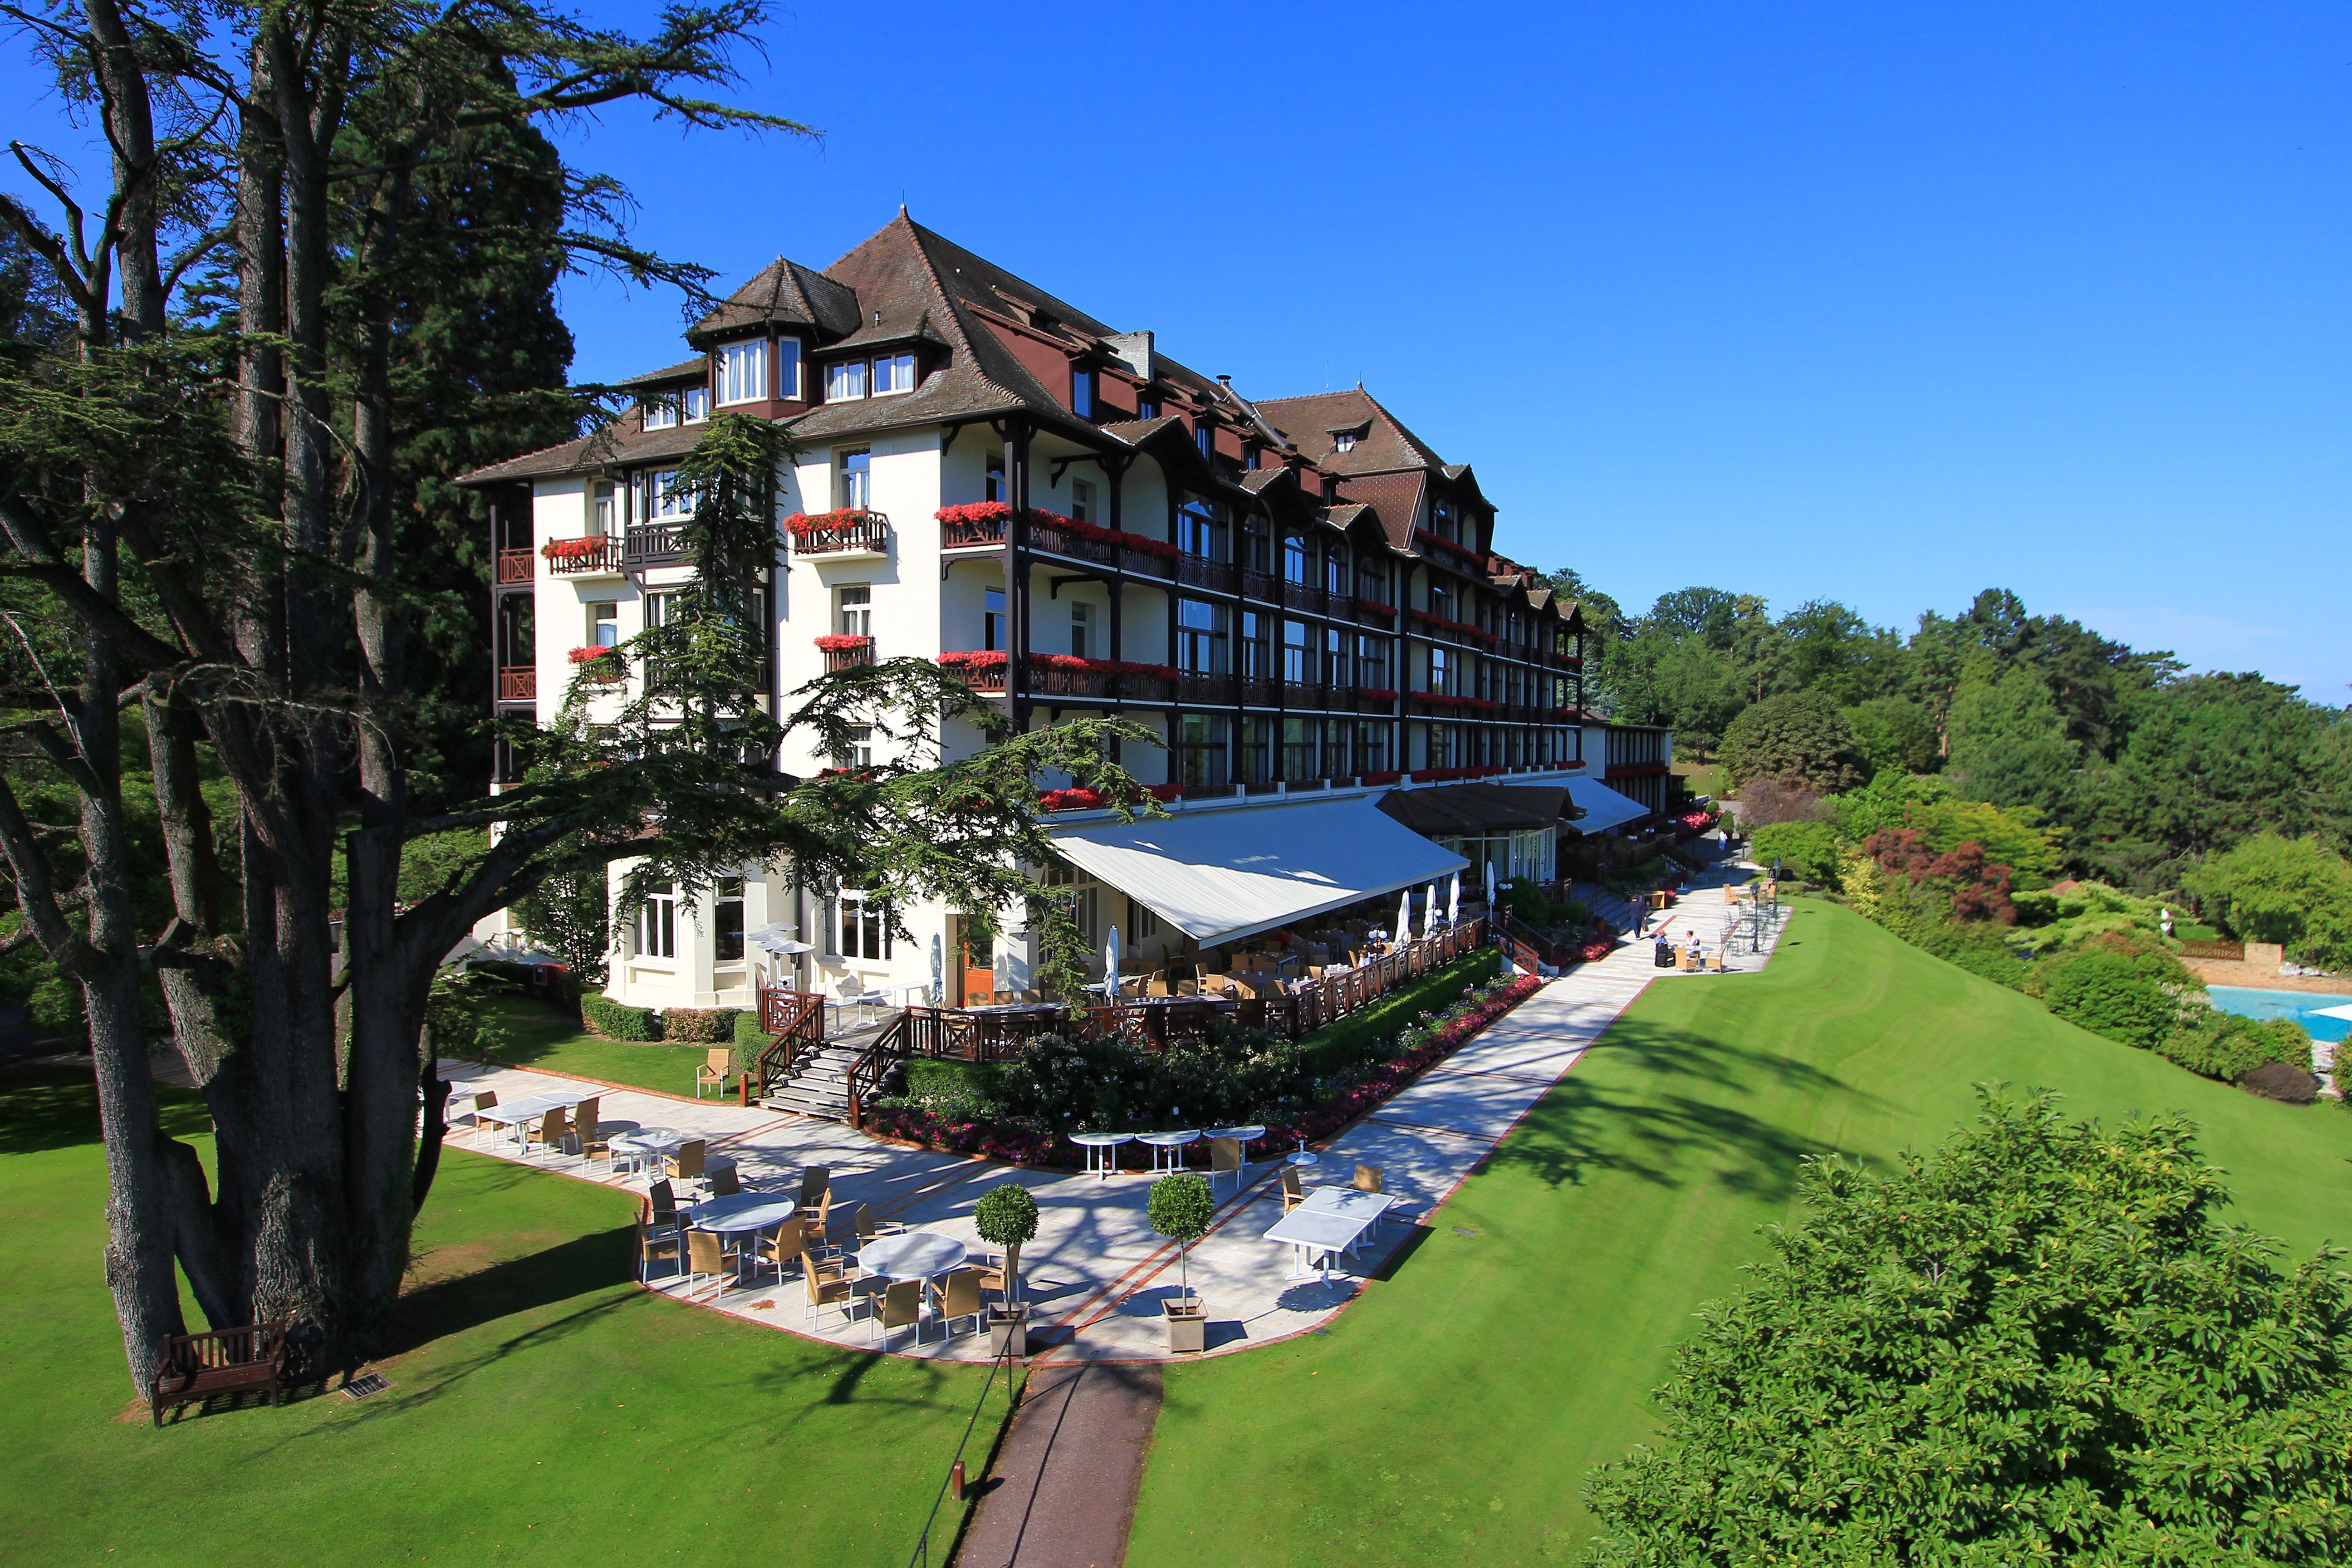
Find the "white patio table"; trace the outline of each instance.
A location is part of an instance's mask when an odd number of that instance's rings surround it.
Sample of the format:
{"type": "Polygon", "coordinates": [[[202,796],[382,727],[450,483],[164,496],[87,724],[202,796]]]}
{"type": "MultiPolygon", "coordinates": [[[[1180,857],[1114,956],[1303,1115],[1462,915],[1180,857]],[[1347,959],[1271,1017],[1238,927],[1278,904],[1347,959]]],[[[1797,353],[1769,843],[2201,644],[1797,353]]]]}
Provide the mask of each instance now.
{"type": "Polygon", "coordinates": [[[609,1147],[617,1153],[629,1157],[633,1164],[642,1168],[646,1159],[666,1155],[674,1152],[688,1140],[688,1135],[679,1130],[665,1126],[640,1127],[608,1140],[609,1147]]]}
{"type": "Polygon", "coordinates": [[[1087,1172],[1106,1178],[1116,1170],[1117,1147],[1135,1140],[1132,1133],[1078,1133],[1070,1135],[1071,1141],[1087,1151],[1087,1172]]]}
{"type": "Polygon", "coordinates": [[[929,1279],[961,1267],[969,1256],[965,1244],[953,1238],[931,1233],[911,1232],[900,1235],[877,1237],[862,1242],[856,1258],[862,1270],[895,1280],[929,1279]]]}
{"type": "Polygon", "coordinates": [[[510,1103],[485,1108],[478,1106],[474,1113],[478,1121],[486,1121],[507,1127],[513,1135],[519,1148],[524,1146],[521,1129],[553,1110],[569,1110],[602,1091],[567,1089],[537,1093],[510,1103]]]}
{"type": "Polygon", "coordinates": [[[1388,1195],[1323,1187],[1265,1232],[1266,1239],[1290,1244],[1297,1249],[1297,1266],[1291,1278],[1301,1279],[1315,1271],[1310,1261],[1318,1254],[1322,1255],[1321,1278],[1328,1281],[1331,1258],[1339,1251],[1352,1250],[1362,1236],[1395,1201],[1388,1195]]]}
{"type": "Polygon", "coordinates": [[[1139,1134],[1137,1141],[1152,1147],[1153,1171],[1177,1171],[1182,1168],[1184,1148],[1203,1137],[1198,1130],[1139,1134]]]}
{"type": "MultiPolygon", "coordinates": [[[[688,1208],[686,1212],[689,1227],[725,1236],[767,1231],[789,1220],[799,1208],[795,1200],[766,1194],[740,1193],[710,1199],[688,1208]]],[[[755,1262],[755,1249],[746,1246],[738,1250],[739,1285],[749,1285],[755,1262]]]]}

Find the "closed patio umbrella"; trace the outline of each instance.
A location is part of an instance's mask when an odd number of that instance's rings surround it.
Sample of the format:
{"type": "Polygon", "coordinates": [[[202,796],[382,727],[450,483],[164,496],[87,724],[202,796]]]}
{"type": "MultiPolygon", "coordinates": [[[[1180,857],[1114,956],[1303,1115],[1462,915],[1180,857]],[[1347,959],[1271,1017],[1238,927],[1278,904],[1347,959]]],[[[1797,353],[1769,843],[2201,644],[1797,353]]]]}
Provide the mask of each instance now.
{"type": "Polygon", "coordinates": [[[1424,911],[1424,919],[1423,935],[1426,938],[1433,935],[1438,917],[1439,900],[1437,884],[1433,881],[1428,885],[1424,911]]]}
{"type": "Polygon", "coordinates": [[[1495,910],[1496,896],[1496,879],[1494,862],[1490,858],[1486,863],[1486,897],[1490,913],[1495,910]]]}
{"type": "Polygon", "coordinates": [[[1118,986],[1119,934],[1118,926],[1114,924],[1108,929],[1104,950],[1104,994],[1107,1000],[1116,1000],[1118,986]]]}
{"type": "Polygon", "coordinates": [[[1410,941],[1412,933],[1411,907],[1411,895],[1409,887],[1401,893],[1401,900],[1392,939],[1397,944],[1410,941]]]}
{"type": "Polygon", "coordinates": [[[931,938],[929,951],[930,970],[929,1002],[933,1007],[944,1005],[944,963],[943,934],[934,933],[931,938]]]}
{"type": "Polygon", "coordinates": [[[1460,876],[1457,871],[1452,877],[1449,888],[1447,913],[1449,926],[1459,922],[1460,876]]]}

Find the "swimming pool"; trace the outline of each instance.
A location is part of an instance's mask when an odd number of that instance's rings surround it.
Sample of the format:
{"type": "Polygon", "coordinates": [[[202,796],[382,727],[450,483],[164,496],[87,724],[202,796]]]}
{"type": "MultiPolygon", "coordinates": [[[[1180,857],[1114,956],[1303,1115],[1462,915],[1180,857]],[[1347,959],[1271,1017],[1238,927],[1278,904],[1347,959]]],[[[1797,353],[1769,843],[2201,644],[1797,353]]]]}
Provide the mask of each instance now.
{"type": "Polygon", "coordinates": [[[2342,1041],[2352,1034],[2352,1019],[2318,1016],[2324,1008],[2352,1008],[2352,995],[2331,994],[2241,987],[2209,986],[2208,994],[2216,1009],[2259,1018],[2286,1017],[2298,1022],[2315,1041],[2342,1041]]]}

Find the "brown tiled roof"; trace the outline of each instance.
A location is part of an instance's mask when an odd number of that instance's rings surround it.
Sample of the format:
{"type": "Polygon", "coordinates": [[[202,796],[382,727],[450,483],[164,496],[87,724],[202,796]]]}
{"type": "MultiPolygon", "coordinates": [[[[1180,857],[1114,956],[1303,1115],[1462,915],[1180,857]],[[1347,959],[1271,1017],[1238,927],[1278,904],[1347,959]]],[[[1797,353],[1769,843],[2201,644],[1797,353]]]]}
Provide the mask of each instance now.
{"type": "Polygon", "coordinates": [[[1412,535],[1427,477],[1423,471],[1410,470],[1351,477],[1342,480],[1341,496],[1345,500],[1370,504],[1375,510],[1391,546],[1397,550],[1417,552],[1412,535]]]}
{"type": "Polygon", "coordinates": [[[1310,458],[1346,476],[1381,473],[1411,468],[1446,470],[1442,459],[1361,386],[1345,391],[1257,401],[1257,408],[1310,458]],[[1350,451],[1339,452],[1333,432],[1360,429],[1365,431],[1350,451]]]}
{"type": "Polygon", "coordinates": [[[472,486],[562,475],[605,466],[626,466],[680,457],[692,449],[706,427],[701,422],[648,433],[638,428],[634,415],[625,415],[604,430],[479,468],[462,476],[460,482],[472,486]]]}
{"type": "Polygon", "coordinates": [[[747,326],[790,325],[812,327],[826,338],[841,337],[856,331],[864,318],[856,293],[836,280],[781,256],[735,290],[723,303],[704,316],[688,331],[689,339],[705,339],[715,334],[747,326]]]}
{"type": "Polygon", "coordinates": [[[708,373],[709,362],[705,356],[698,356],[661,369],[641,374],[613,384],[625,388],[665,384],[708,373]]]}

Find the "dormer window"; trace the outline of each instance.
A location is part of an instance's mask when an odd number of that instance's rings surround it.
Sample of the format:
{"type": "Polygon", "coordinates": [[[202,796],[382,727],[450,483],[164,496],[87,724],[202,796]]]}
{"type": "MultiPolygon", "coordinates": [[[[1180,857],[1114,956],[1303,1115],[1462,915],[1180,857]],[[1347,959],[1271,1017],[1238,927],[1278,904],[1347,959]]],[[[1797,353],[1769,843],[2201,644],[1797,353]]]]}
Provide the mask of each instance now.
{"type": "Polygon", "coordinates": [[[879,357],[873,361],[873,395],[877,396],[903,394],[915,390],[915,355],[908,353],[892,356],[879,357]]]}
{"type": "Polygon", "coordinates": [[[1147,390],[1139,391],[1136,418],[1139,421],[1154,419],[1160,416],[1160,400],[1147,390]]]}
{"type": "Polygon", "coordinates": [[[723,405],[764,400],[768,395],[766,342],[762,340],[727,345],[718,352],[719,402],[723,405]]]}
{"type": "Polygon", "coordinates": [[[1336,453],[1346,453],[1353,450],[1358,441],[1358,436],[1353,432],[1341,432],[1335,437],[1334,449],[1336,453]]]}
{"type": "Polygon", "coordinates": [[[693,386],[684,390],[679,398],[685,422],[691,423],[706,421],[709,415],[710,394],[708,386],[693,386]]]}
{"type": "Polygon", "coordinates": [[[676,427],[680,422],[679,405],[676,399],[667,395],[655,395],[641,401],[642,427],[648,431],[676,427]]]}
{"type": "Polygon", "coordinates": [[[867,394],[867,364],[866,361],[859,360],[835,363],[827,367],[825,394],[828,402],[864,398],[867,394]]]}
{"type": "Polygon", "coordinates": [[[1094,416],[1095,390],[1095,373],[1086,368],[1074,367],[1071,374],[1070,408],[1078,417],[1091,419],[1094,416]]]}

